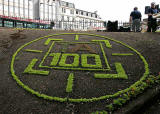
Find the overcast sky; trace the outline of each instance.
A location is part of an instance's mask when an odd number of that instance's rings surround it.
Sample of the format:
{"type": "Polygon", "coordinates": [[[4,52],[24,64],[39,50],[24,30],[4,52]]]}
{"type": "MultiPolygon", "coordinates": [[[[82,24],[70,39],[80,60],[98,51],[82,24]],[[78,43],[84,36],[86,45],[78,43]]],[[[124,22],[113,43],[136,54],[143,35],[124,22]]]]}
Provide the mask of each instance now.
{"type": "Polygon", "coordinates": [[[70,2],[75,4],[76,8],[88,11],[93,12],[97,10],[98,12],[98,13],[103,20],[112,20],[127,21],[129,20],[130,12],[134,10],[132,9],[136,6],[138,7],[141,12],[143,16],[142,18],[146,18],[148,16],[144,14],[145,8],[145,6],[150,6],[151,2],[156,2],[156,4],[160,4],[160,0],[62,0],[65,1],[70,2]]]}

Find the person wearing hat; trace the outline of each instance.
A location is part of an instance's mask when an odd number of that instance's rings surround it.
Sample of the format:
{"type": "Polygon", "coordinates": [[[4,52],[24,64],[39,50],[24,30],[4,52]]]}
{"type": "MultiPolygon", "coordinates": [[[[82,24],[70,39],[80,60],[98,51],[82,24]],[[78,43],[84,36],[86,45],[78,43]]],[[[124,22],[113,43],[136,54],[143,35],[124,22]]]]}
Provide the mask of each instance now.
{"type": "Polygon", "coordinates": [[[135,32],[140,32],[140,24],[142,16],[140,11],[138,11],[138,7],[136,7],[135,6],[134,11],[131,12],[130,17],[130,23],[132,23],[132,31],[135,32]]]}
{"type": "Polygon", "coordinates": [[[153,15],[157,13],[158,13],[158,11],[155,6],[155,2],[152,2],[151,5],[151,7],[148,11],[148,27],[147,32],[155,32],[157,28],[157,19],[152,17],[154,16],[153,15]]]}

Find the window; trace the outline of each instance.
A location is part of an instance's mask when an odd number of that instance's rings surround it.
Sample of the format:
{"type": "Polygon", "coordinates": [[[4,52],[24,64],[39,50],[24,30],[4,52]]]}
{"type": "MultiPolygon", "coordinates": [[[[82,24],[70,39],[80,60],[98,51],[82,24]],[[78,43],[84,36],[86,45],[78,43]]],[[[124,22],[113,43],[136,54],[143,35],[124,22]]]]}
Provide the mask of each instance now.
{"type": "Polygon", "coordinates": [[[70,10],[70,14],[74,14],[74,10],[70,10]]]}
{"type": "Polygon", "coordinates": [[[7,27],[13,27],[13,22],[11,21],[4,21],[4,26],[7,27]]]}
{"type": "Polygon", "coordinates": [[[83,15],[86,16],[87,14],[87,12],[83,12],[83,15]]]}
{"type": "Polygon", "coordinates": [[[79,14],[78,10],[77,9],[76,14],[79,14]]]}
{"type": "Polygon", "coordinates": [[[68,7],[73,8],[74,8],[74,4],[70,3],[69,2],[68,7]]]}
{"type": "Polygon", "coordinates": [[[75,20],[75,18],[72,18],[73,23],[75,20]]]}
{"type": "Polygon", "coordinates": [[[17,27],[19,28],[23,28],[23,23],[21,22],[17,22],[17,27]]]}
{"type": "Polygon", "coordinates": [[[32,24],[28,23],[27,26],[27,28],[32,28],[32,24]]]}
{"type": "Polygon", "coordinates": [[[89,13],[87,13],[86,16],[89,16],[89,13]]]}
{"type": "Polygon", "coordinates": [[[83,11],[81,11],[81,15],[83,15],[83,11]]]}
{"type": "Polygon", "coordinates": [[[8,6],[6,5],[4,5],[4,15],[8,16],[9,12],[8,10],[8,6]]]}
{"type": "Polygon", "coordinates": [[[66,13],[66,9],[64,8],[62,8],[62,13],[66,13]]]}
{"type": "Polygon", "coordinates": [[[66,2],[62,1],[61,4],[62,6],[66,6],[66,2]]]}
{"type": "Polygon", "coordinates": [[[71,18],[67,17],[67,21],[70,21],[70,19],[71,18]]]}
{"type": "Polygon", "coordinates": [[[69,5],[69,3],[67,1],[66,4],[67,8],[69,5]]]}
{"type": "Polygon", "coordinates": [[[63,15],[61,20],[64,21],[64,17],[63,15]]]}
{"type": "Polygon", "coordinates": [[[95,14],[90,15],[95,18],[95,14]]]}

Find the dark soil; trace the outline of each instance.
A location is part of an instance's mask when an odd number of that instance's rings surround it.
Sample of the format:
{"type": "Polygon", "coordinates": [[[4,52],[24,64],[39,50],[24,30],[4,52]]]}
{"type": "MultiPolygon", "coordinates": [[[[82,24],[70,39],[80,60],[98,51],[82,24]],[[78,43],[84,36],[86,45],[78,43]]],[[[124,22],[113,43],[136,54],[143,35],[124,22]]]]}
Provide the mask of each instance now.
{"type": "MultiPolygon", "coordinates": [[[[111,49],[105,48],[105,44],[102,43],[105,52],[109,63],[112,70],[103,72],[98,70],[96,73],[109,73],[111,74],[116,73],[114,63],[119,61],[123,66],[129,79],[128,80],[116,79],[95,79],[94,76],[95,71],[83,71],[65,70],[43,69],[50,71],[49,76],[32,75],[24,74],[23,72],[24,70],[33,58],[37,58],[39,60],[35,65],[34,69],[41,70],[38,66],[48,49],[50,45],[46,46],[45,47],[44,43],[46,39],[42,39],[42,40],[35,42],[32,44],[25,47],[24,49],[29,49],[40,50],[44,53],[30,53],[23,50],[16,56],[15,66],[14,64],[16,74],[23,83],[27,85],[31,88],[41,93],[46,94],[52,96],[58,97],[81,98],[87,98],[98,97],[103,96],[107,94],[112,94],[118,91],[126,88],[133,84],[142,77],[144,71],[144,67],[143,63],[137,54],[124,46],[111,41],[110,42],[113,48],[111,49]],[[73,91],[70,93],[65,92],[68,77],[71,72],[75,75],[73,91]],[[112,56],[112,53],[133,53],[133,56],[112,56]]],[[[22,32],[23,36],[16,39],[13,39],[10,35],[18,32],[17,30],[9,29],[0,29],[0,86],[0,114],[31,114],[29,113],[38,114],[73,114],[71,113],[80,114],[86,114],[100,110],[105,110],[106,105],[112,102],[112,99],[99,101],[91,103],[72,103],[68,102],[64,103],[57,102],[44,100],[33,95],[29,93],[16,84],[11,75],[10,70],[10,64],[12,56],[17,49],[24,44],[37,38],[51,34],[62,33],[60,32],[51,31],[29,30],[25,30],[22,32]],[[1,42],[7,42],[6,44],[1,42]]],[[[98,34],[103,36],[107,36],[117,40],[125,43],[139,51],[146,59],[149,64],[150,74],[158,75],[160,68],[160,47],[160,33],[107,33],[93,32],[93,34],[98,34]]],[[[54,47],[50,53],[59,53],[63,51],[63,53],[71,53],[69,49],[73,49],[75,45],[71,44],[67,44],[55,43],[54,47]]],[[[99,44],[86,44],[97,52],[95,53],[99,55],[102,61],[103,68],[107,69],[103,55],[99,44]]],[[[55,39],[64,39],[64,41],[75,42],[74,35],[63,35],[61,36],[54,36],[55,39]]],[[[78,42],[82,41],[87,42],[97,39],[104,40],[97,37],[81,35],[78,42]]],[[[43,64],[49,66],[52,59],[52,57],[48,57],[43,64]]],[[[81,50],[73,53],[78,53],[78,55],[92,53],[85,51],[81,50]]],[[[95,64],[94,58],[90,57],[88,63],[89,64],[95,64]]],[[[73,63],[73,57],[68,57],[66,63],[73,63]]],[[[79,67],[83,68],[80,64],[79,67]]],[[[80,61],[81,64],[81,58],[80,61]]]]}

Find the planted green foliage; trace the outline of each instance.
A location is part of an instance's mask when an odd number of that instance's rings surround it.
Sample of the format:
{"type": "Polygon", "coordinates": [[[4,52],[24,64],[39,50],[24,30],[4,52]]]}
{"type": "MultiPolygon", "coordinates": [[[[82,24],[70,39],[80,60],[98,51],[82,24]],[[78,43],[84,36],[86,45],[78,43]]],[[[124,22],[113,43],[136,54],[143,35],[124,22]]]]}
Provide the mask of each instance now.
{"type": "Polygon", "coordinates": [[[131,99],[130,98],[127,94],[123,94],[123,98],[127,100],[131,99]]]}
{"type": "Polygon", "coordinates": [[[151,75],[147,80],[147,83],[154,84],[154,83],[156,79],[156,77],[151,75]]]}
{"type": "Polygon", "coordinates": [[[79,35],[76,35],[75,40],[79,40],[79,35]]]}
{"type": "Polygon", "coordinates": [[[73,84],[74,79],[74,75],[75,74],[71,73],[68,78],[68,81],[66,91],[67,93],[72,92],[73,84]]]}
{"type": "Polygon", "coordinates": [[[114,110],[113,104],[110,104],[106,106],[109,110],[110,111],[114,110]]]}
{"type": "Polygon", "coordinates": [[[100,43],[100,47],[102,51],[104,59],[105,59],[105,62],[108,69],[111,70],[111,69],[108,62],[106,55],[106,54],[103,48],[102,43],[100,43]]]}
{"type": "Polygon", "coordinates": [[[158,75],[156,81],[155,82],[159,84],[160,84],[160,75],[158,75]]]}
{"type": "Polygon", "coordinates": [[[55,43],[56,42],[52,42],[52,43],[47,52],[43,58],[39,66],[40,68],[44,62],[46,58],[49,54],[53,47],[55,43]]]}
{"type": "Polygon", "coordinates": [[[97,111],[95,112],[90,113],[92,114],[108,114],[108,112],[104,111],[97,111]]]}
{"type": "Polygon", "coordinates": [[[62,54],[62,57],[59,63],[59,66],[66,67],[78,67],[79,65],[79,55],[77,54],[62,54]],[[66,61],[67,57],[71,57],[70,56],[74,57],[73,63],[71,64],[66,64],[66,61]]]}
{"type": "Polygon", "coordinates": [[[104,42],[107,48],[112,48],[112,46],[108,40],[91,40],[94,42],[104,42]]]}
{"type": "Polygon", "coordinates": [[[39,59],[33,59],[27,67],[24,72],[24,73],[35,74],[44,75],[48,75],[49,73],[49,71],[35,70],[33,68],[38,60],[39,59]]]}
{"type": "Polygon", "coordinates": [[[37,53],[42,53],[44,51],[38,50],[25,49],[26,52],[30,52],[37,53]]]}
{"type": "Polygon", "coordinates": [[[124,95],[118,98],[119,99],[114,99],[113,104],[107,105],[107,107],[108,109],[113,106],[117,106],[115,107],[120,106],[121,106],[127,102],[130,98],[131,97],[135,97],[144,91],[144,89],[145,89],[150,86],[152,86],[155,82],[156,84],[156,81],[158,77],[153,76],[149,76],[146,80],[147,82],[148,78],[150,80],[152,80],[152,82],[147,84],[146,82],[137,81],[137,85],[133,86],[132,87],[127,93],[128,94],[122,94],[124,95]]]}
{"type": "Polygon", "coordinates": [[[119,78],[128,79],[128,77],[125,72],[125,71],[122,66],[121,63],[115,63],[116,68],[118,75],[119,78]]]}
{"type": "Polygon", "coordinates": [[[64,39],[56,39],[48,38],[45,43],[45,45],[47,45],[52,41],[62,41],[64,39]]]}
{"type": "Polygon", "coordinates": [[[125,72],[125,71],[122,66],[121,63],[115,63],[117,74],[94,74],[94,77],[97,78],[116,78],[114,79],[118,78],[123,79],[128,79],[128,77],[125,72]]]}
{"type": "Polygon", "coordinates": [[[130,53],[112,53],[112,56],[132,56],[134,54],[130,53]]]}
{"type": "Polygon", "coordinates": [[[50,56],[54,56],[53,57],[52,61],[50,65],[52,66],[56,66],[58,62],[61,55],[61,53],[51,53],[50,56]]]}
{"type": "Polygon", "coordinates": [[[122,102],[118,99],[115,99],[113,102],[114,105],[117,105],[122,106],[122,102]]]}
{"type": "Polygon", "coordinates": [[[99,55],[93,54],[82,54],[81,57],[82,61],[81,59],[82,63],[82,67],[95,68],[102,68],[102,65],[101,60],[99,55]],[[88,64],[87,60],[88,61],[88,57],[94,57],[95,59],[95,65],[91,64],[88,64]]]}
{"type": "MultiPolygon", "coordinates": [[[[13,77],[19,85],[29,92],[37,96],[45,99],[58,101],[63,102],[69,101],[72,102],[92,102],[105,99],[118,97],[120,95],[128,93],[132,88],[138,85],[140,85],[145,81],[149,74],[149,70],[147,61],[145,59],[138,51],[131,47],[121,42],[108,37],[97,35],[92,34],[76,33],[65,33],[61,34],[56,34],[50,35],[36,39],[28,43],[27,43],[19,48],[14,54],[12,58],[11,65],[11,73],[13,77]],[[127,47],[131,50],[135,52],[140,58],[143,62],[145,67],[145,72],[140,80],[135,83],[128,88],[125,89],[117,92],[112,95],[107,95],[96,98],[92,98],[88,99],[86,98],[76,99],[68,98],[70,99],[64,98],[55,97],[51,96],[48,96],[44,94],[40,94],[40,93],[30,88],[21,82],[17,75],[16,74],[15,70],[14,69],[15,65],[14,67],[15,59],[16,57],[21,50],[32,43],[40,40],[43,39],[50,37],[58,36],[59,35],[87,35],[91,36],[98,37],[113,41],[117,43],[121,44],[126,47],[127,47]]],[[[102,52],[105,57],[105,54],[104,49],[101,50],[103,50],[102,52]]],[[[108,58],[105,58],[105,62],[108,62],[107,59],[108,58]]],[[[42,62],[43,64],[43,62],[45,58],[43,58],[42,62]]],[[[103,48],[102,44],[100,43],[101,44],[101,48],[103,48]]],[[[48,42],[45,44],[49,44],[49,42],[48,42]]],[[[48,56],[47,54],[50,54],[48,53],[45,55],[48,56]]],[[[54,45],[54,43],[51,44],[54,45]]],[[[52,47],[49,48],[52,49],[52,47]]]]}

